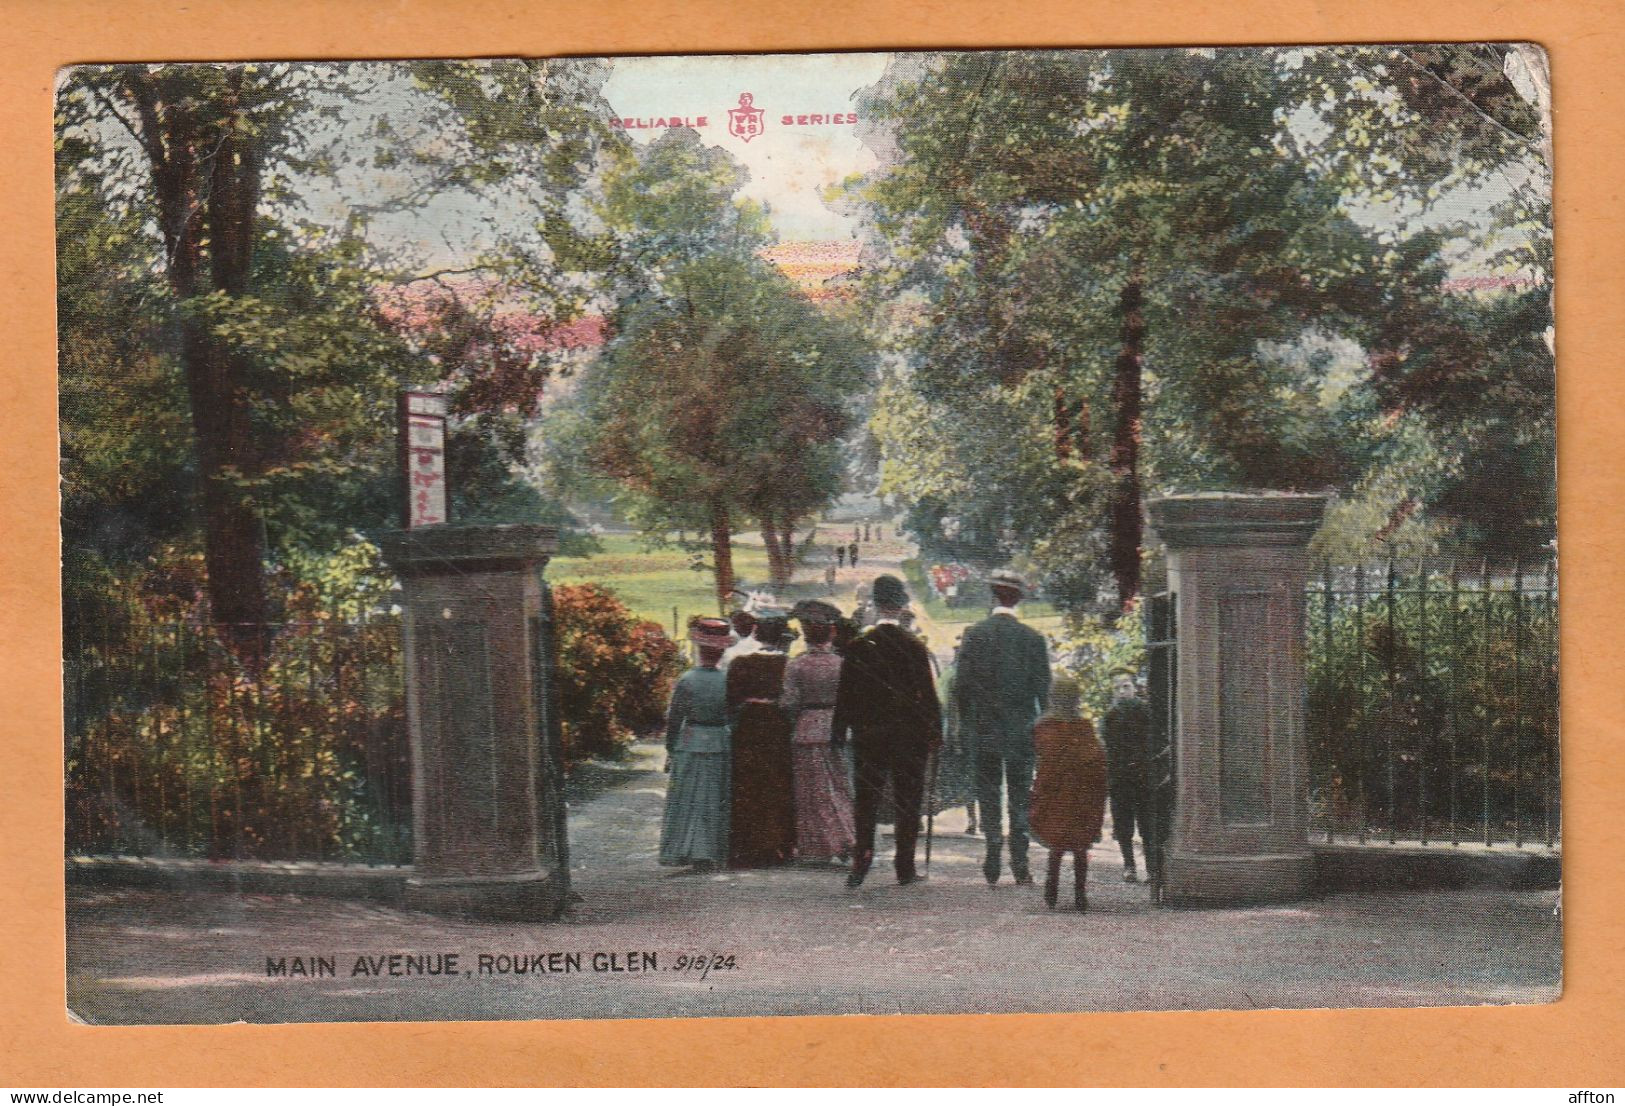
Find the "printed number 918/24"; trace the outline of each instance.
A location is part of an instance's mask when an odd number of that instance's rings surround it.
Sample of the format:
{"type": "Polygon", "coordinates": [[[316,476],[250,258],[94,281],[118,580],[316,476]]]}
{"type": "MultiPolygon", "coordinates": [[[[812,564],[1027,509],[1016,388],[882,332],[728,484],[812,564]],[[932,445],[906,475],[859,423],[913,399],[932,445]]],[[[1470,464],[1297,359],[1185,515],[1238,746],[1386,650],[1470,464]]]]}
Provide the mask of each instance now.
{"type": "Polygon", "coordinates": [[[679,954],[676,959],[673,970],[697,972],[704,978],[712,971],[731,971],[737,968],[735,954],[679,954]]]}

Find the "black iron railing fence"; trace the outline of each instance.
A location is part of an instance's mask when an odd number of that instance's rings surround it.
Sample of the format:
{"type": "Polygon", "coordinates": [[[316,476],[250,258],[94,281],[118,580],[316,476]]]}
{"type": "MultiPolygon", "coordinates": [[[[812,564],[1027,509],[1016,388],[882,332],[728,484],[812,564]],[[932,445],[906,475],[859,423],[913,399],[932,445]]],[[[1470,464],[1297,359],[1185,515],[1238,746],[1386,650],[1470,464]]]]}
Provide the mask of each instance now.
{"type": "Polygon", "coordinates": [[[93,624],[70,619],[65,623],[65,666],[67,847],[70,853],[397,864],[410,860],[411,773],[404,715],[399,617],[385,615],[348,621],[308,621],[249,628],[187,623],[93,624]]]}
{"type": "Polygon", "coordinates": [[[1558,614],[1554,564],[1493,566],[1389,560],[1375,567],[1323,568],[1309,589],[1307,637],[1307,725],[1315,835],[1322,840],[1554,846],[1560,837],[1558,710],[1558,614]]]}
{"type": "MultiPolygon", "coordinates": [[[[65,627],[67,846],[70,853],[402,864],[411,857],[411,769],[404,715],[400,619],[385,616],[296,622],[253,629],[172,622],[118,625],[70,618],[65,627]],[[244,662],[245,636],[264,644],[257,658],[244,662]]],[[[1309,587],[1307,613],[1307,725],[1314,835],[1319,841],[1553,846],[1559,839],[1557,588],[1553,567],[1394,563],[1320,572],[1309,587]]],[[[1158,688],[1171,695],[1174,636],[1170,614],[1152,635],[1149,656],[1158,688]]]]}

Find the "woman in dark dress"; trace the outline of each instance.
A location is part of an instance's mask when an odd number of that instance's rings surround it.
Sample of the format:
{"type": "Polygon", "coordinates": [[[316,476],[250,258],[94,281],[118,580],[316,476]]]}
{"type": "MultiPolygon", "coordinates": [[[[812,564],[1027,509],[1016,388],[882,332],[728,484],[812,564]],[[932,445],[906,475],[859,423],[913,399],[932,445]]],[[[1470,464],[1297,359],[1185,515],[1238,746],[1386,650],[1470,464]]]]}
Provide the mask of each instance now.
{"type": "Polygon", "coordinates": [[[793,854],[796,833],[793,803],[791,721],[778,709],[787,660],[785,650],[793,637],[784,611],[759,612],[755,632],[761,651],[734,659],[727,672],[727,703],[732,722],[732,806],[729,864],[737,868],[762,867],[785,863],[793,854]]]}

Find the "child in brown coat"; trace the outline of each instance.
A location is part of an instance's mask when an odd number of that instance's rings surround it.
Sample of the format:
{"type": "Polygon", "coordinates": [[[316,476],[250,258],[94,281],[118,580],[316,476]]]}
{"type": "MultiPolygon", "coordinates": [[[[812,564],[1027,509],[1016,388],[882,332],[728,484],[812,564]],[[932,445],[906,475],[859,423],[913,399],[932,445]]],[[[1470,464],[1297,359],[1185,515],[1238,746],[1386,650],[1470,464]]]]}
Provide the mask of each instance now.
{"type": "Polygon", "coordinates": [[[1051,909],[1056,905],[1062,861],[1066,852],[1074,853],[1075,903],[1080,912],[1087,910],[1086,886],[1088,850],[1100,835],[1107,795],[1107,764],[1105,752],[1090,722],[1080,714],[1080,686],[1074,678],[1059,674],[1052,682],[1048,712],[1035,724],[1034,739],[1038,763],[1031,804],[1031,827],[1036,838],[1050,848],[1044,898],[1051,909]]]}

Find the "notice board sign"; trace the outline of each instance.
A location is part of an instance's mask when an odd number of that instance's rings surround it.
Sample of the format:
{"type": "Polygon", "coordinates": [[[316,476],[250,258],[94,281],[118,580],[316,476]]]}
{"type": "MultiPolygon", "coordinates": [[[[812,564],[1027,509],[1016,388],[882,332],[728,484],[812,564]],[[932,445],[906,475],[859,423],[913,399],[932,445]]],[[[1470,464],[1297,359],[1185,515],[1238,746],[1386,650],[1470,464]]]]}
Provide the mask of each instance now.
{"type": "Polygon", "coordinates": [[[401,395],[399,403],[399,427],[400,457],[403,488],[403,526],[408,529],[449,522],[449,508],[446,484],[444,456],[447,396],[433,393],[407,392],[401,395]]]}

